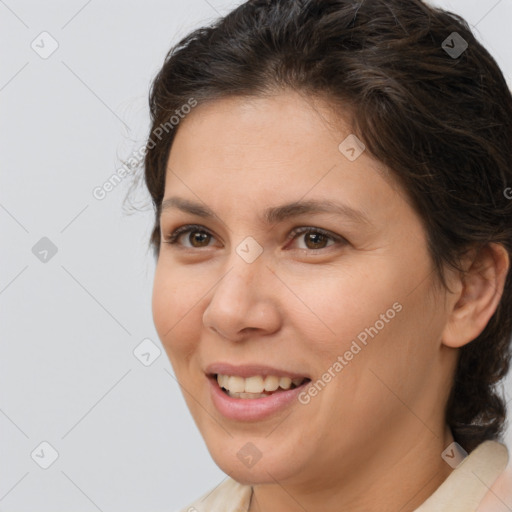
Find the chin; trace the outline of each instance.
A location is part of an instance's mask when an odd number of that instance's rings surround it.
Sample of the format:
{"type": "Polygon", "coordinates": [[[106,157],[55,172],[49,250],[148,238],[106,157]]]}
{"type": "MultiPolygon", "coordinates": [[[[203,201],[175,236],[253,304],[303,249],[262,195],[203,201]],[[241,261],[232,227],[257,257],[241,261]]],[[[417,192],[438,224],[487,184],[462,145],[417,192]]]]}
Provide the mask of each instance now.
{"type": "Polygon", "coordinates": [[[292,462],[294,453],[288,453],[284,450],[276,451],[277,446],[268,440],[258,442],[256,439],[253,445],[248,435],[246,439],[230,438],[223,443],[213,443],[208,448],[211,456],[218,467],[225,473],[238,482],[245,485],[268,484],[277,481],[285,481],[297,475],[298,469],[298,461],[292,462]],[[256,449],[256,445],[260,446],[261,450],[256,449]]]}

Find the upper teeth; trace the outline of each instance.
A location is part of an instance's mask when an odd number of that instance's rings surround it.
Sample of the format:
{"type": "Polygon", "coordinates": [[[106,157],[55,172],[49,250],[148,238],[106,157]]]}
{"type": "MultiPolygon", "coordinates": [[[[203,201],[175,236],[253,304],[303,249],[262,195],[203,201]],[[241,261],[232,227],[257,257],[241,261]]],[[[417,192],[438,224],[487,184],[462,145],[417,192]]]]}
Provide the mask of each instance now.
{"type": "Polygon", "coordinates": [[[266,376],[267,377],[258,376],[254,376],[247,378],[218,374],[217,379],[219,386],[229,391],[236,393],[262,393],[265,391],[271,392],[277,390],[279,387],[285,390],[290,389],[292,385],[299,386],[304,380],[304,378],[296,378],[292,379],[288,377],[266,376]]]}

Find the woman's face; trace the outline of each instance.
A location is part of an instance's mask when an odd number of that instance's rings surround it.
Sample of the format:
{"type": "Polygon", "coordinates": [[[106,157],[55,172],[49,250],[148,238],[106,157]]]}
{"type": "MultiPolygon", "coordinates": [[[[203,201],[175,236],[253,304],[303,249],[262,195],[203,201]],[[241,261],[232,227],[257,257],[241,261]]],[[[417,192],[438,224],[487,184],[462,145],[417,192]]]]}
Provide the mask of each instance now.
{"type": "Polygon", "coordinates": [[[318,100],[315,105],[291,91],[270,98],[218,100],[195,108],[181,124],[169,156],[164,199],[168,200],[160,218],[162,239],[154,282],[153,307],[154,323],[183,390],[186,402],[214,460],[223,471],[242,483],[297,483],[313,488],[333,476],[356,475],[359,470],[371,471],[368,461],[380,460],[389,466],[444,430],[443,410],[450,390],[457,352],[441,344],[449,309],[448,293],[435,286],[422,223],[383,167],[349,138],[351,131],[331,117],[326,106],[318,100]],[[164,242],[177,228],[188,225],[196,225],[175,238],[174,244],[164,242]],[[215,375],[231,395],[221,389],[215,375]]]}

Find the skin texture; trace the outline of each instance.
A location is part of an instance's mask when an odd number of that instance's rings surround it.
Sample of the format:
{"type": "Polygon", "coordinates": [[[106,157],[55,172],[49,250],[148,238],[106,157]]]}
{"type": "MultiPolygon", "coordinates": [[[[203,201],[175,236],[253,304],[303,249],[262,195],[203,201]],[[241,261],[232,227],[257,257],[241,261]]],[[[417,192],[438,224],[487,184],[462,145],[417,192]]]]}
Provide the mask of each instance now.
{"type": "Polygon", "coordinates": [[[509,261],[503,247],[494,245],[467,260],[468,277],[448,271],[451,293],[436,283],[422,222],[383,165],[364,152],[352,163],[337,148],[352,130],[333,116],[323,101],[284,91],[270,97],[221,99],[197,107],[180,125],[168,162],[164,198],[181,197],[209,206],[217,216],[210,220],[174,209],[161,213],[162,239],[184,224],[200,224],[209,237],[184,233],[176,246],[162,242],[154,280],[153,315],[155,326],[184,392],[186,402],[216,464],[237,481],[255,486],[250,511],[412,511],[430,496],[452,471],[440,455],[453,440],[443,418],[460,347],[472,340],[482,331],[498,305],[509,261]],[[365,328],[373,326],[396,301],[403,307],[333,379],[306,405],[296,402],[281,413],[259,422],[239,422],[225,419],[213,406],[204,369],[213,362],[271,365],[319,379],[365,328]],[[260,218],[264,209],[301,199],[335,200],[364,211],[373,225],[358,224],[338,214],[306,214],[269,227],[260,218]],[[263,247],[263,253],[250,265],[236,253],[237,246],[250,235],[263,247]],[[260,450],[262,458],[249,469],[236,454],[249,441],[260,450]],[[292,229],[303,226],[323,229],[347,241],[300,234],[291,239],[292,229]]]}

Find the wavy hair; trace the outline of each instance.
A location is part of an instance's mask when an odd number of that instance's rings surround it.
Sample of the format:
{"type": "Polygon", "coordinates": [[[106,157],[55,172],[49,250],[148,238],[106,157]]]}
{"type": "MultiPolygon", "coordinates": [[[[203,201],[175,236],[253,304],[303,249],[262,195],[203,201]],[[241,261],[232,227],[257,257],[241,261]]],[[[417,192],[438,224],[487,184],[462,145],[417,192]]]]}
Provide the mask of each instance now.
{"type": "MultiPolygon", "coordinates": [[[[210,25],[193,31],[170,50],[151,87],[149,100],[152,126],[144,162],[144,178],[156,215],[150,242],[157,259],[160,245],[160,209],[164,194],[166,165],[178,126],[163,131],[166,122],[192,100],[199,104],[230,96],[262,96],[285,88],[322,98],[349,115],[353,132],[362,140],[370,154],[388,166],[422,219],[436,276],[445,287],[444,265],[463,271],[459,259],[470,249],[479,249],[491,242],[502,244],[511,255],[512,245],[512,203],[505,192],[512,183],[512,95],[495,60],[473,35],[466,21],[456,14],[428,5],[420,0],[249,0],[210,25]]],[[[512,279],[509,271],[499,306],[481,334],[459,350],[459,360],[445,414],[455,439],[469,452],[482,442],[502,436],[506,418],[506,403],[496,386],[509,372],[512,325],[512,279]]]]}

